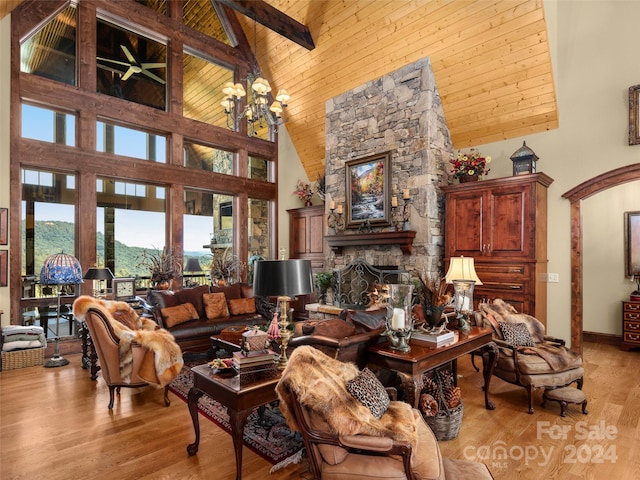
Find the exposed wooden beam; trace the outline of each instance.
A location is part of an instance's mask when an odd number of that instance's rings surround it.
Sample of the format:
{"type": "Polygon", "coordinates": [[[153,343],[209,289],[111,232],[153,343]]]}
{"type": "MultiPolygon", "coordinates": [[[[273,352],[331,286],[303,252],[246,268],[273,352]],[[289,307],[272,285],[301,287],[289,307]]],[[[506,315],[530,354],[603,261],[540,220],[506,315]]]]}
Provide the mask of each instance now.
{"type": "Polygon", "coordinates": [[[315,46],[308,27],[261,0],[217,0],[218,2],[227,6],[258,22],[277,33],[309,50],[313,50],[315,46]]]}

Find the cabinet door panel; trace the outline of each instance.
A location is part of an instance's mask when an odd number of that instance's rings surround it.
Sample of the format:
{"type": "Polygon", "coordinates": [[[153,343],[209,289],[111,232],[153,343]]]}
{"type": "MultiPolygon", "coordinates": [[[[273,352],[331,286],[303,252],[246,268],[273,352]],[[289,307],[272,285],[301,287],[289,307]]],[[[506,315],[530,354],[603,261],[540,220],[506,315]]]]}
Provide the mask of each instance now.
{"type": "Polygon", "coordinates": [[[307,253],[307,236],[308,232],[307,225],[307,217],[296,217],[291,219],[291,222],[296,233],[293,244],[290,245],[291,255],[292,258],[298,258],[298,255],[303,255],[307,253]]]}
{"type": "Polygon", "coordinates": [[[502,192],[497,190],[491,193],[491,214],[492,220],[488,226],[491,230],[490,252],[492,256],[500,255],[505,256],[524,255],[528,244],[527,239],[528,235],[525,231],[525,195],[524,191],[516,192],[502,192]]]}
{"type": "Polygon", "coordinates": [[[481,256],[483,249],[483,232],[482,228],[483,218],[483,195],[467,196],[460,195],[451,197],[447,205],[447,256],[481,256]]]}
{"type": "Polygon", "coordinates": [[[324,239],[324,213],[319,215],[314,215],[309,217],[310,228],[309,233],[309,253],[323,253],[324,239]]]}

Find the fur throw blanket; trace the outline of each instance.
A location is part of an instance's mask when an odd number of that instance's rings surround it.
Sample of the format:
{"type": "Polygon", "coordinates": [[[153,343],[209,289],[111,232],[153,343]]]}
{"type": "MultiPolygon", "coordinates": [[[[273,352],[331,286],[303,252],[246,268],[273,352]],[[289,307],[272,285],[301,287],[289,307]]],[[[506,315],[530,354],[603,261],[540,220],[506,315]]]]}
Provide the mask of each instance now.
{"type": "Polygon", "coordinates": [[[300,431],[293,408],[293,395],[295,394],[301,404],[328,424],[331,431],[339,435],[354,435],[361,434],[379,437],[388,437],[402,441],[409,441],[415,449],[418,436],[416,423],[411,406],[403,402],[392,401],[389,407],[379,420],[374,417],[370,410],[349,393],[345,384],[360,373],[356,365],[335,360],[311,346],[300,346],[294,350],[276,388],[277,394],[280,400],[280,408],[290,428],[300,431]]]}
{"type": "Polygon", "coordinates": [[[498,322],[515,323],[524,323],[532,337],[536,347],[522,346],[516,347],[519,353],[527,355],[536,355],[545,360],[551,369],[555,371],[561,371],[581,365],[581,356],[564,346],[546,342],[544,325],[534,317],[523,313],[518,313],[514,307],[501,299],[495,299],[492,304],[486,303],[480,303],[479,308],[484,327],[493,328],[495,337],[504,340],[498,322]]]}
{"type": "Polygon", "coordinates": [[[152,355],[155,372],[140,372],[139,376],[144,380],[159,387],[163,387],[176,377],[181,370],[183,363],[182,353],[172,334],[164,329],[158,328],[157,324],[151,320],[143,317],[139,317],[133,308],[126,302],[104,300],[85,295],[77,298],[73,305],[73,314],[79,321],[84,321],[87,311],[91,308],[101,311],[108,320],[115,334],[119,340],[119,347],[120,375],[124,383],[130,383],[133,370],[133,362],[132,343],[134,342],[148,350],[147,355],[152,355]]]}

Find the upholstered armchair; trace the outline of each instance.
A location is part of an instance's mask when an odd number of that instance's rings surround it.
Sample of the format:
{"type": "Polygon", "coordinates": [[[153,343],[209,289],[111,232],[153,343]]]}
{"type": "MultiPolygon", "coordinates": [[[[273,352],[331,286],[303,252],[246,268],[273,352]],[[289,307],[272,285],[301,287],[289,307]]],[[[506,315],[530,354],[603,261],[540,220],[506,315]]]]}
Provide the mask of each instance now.
{"type": "Polygon", "coordinates": [[[84,320],[91,336],[98,358],[103,379],[108,386],[110,398],[108,408],[113,409],[115,392],[120,393],[121,387],[137,388],[149,385],[164,386],[164,402],[167,407],[171,404],[168,395],[168,383],[158,378],[154,355],[152,351],[133,341],[125,353],[123,348],[121,353],[121,341],[104,311],[94,308],[89,308],[84,315],[84,320]]]}
{"type": "MultiPolygon", "coordinates": [[[[476,321],[479,326],[492,329],[494,341],[499,351],[498,359],[493,372],[495,376],[509,383],[524,387],[528,395],[528,410],[530,414],[534,412],[533,403],[533,394],[535,389],[553,389],[568,386],[575,382],[578,389],[582,389],[584,372],[581,357],[566,347],[564,340],[545,335],[545,326],[534,317],[516,312],[514,307],[500,299],[496,299],[493,303],[481,303],[476,314],[476,321]]],[[[488,361],[486,353],[482,361],[488,361]]]]}
{"type": "Polygon", "coordinates": [[[316,480],[342,480],[346,478],[371,479],[423,480],[432,479],[480,480],[493,478],[486,465],[471,461],[442,459],[435,436],[418,411],[406,403],[391,400],[383,386],[376,382],[374,374],[366,369],[361,372],[356,365],[338,361],[309,346],[300,346],[292,354],[276,389],[280,402],[280,407],[290,428],[302,433],[309,459],[310,468],[316,480]]]}

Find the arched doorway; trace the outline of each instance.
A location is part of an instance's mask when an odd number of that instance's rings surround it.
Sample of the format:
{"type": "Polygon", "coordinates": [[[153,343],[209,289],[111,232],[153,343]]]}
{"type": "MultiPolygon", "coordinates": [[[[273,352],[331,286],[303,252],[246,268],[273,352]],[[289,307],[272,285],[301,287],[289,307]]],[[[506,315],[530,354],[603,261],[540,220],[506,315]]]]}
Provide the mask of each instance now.
{"type": "Polygon", "coordinates": [[[571,348],[576,351],[582,352],[583,315],[583,290],[582,251],[582,215],[581,211],[582,201],[604,190],[629,182],[640,179],[640,163],[618,168],[592,178],[575,187],[562,195],[571,202],[571,316],[571,348]]]}

